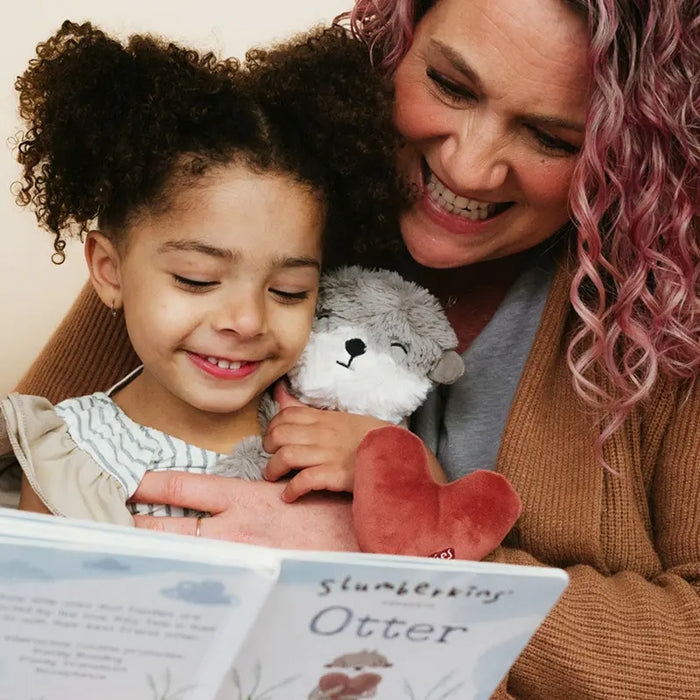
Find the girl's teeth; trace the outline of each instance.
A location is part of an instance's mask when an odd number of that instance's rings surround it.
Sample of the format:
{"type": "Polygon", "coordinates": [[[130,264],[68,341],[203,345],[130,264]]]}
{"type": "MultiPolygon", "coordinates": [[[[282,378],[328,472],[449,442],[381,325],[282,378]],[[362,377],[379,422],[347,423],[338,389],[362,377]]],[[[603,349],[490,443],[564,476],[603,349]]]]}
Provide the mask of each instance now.
{"type": "Polygon", "coordinates": [[[240,369],[242,362],[230,362],[226,360],[222,359],[218,359],[214,357],[206,357],[207,361],[212,364],[216,365],[220,368],[225,369],[233,369],[235,370],[240,369]]]}

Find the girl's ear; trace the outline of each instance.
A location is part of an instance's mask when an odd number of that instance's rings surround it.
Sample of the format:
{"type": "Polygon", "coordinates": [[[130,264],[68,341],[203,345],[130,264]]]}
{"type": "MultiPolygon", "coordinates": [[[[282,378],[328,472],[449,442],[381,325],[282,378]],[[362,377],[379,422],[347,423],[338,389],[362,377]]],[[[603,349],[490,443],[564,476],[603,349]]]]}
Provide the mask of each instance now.
{"type": "Polygon", "coordinates": [[[105,235],[98,231],[92,230],[87,235],[84,247],[85,256],[88,267],[90,280],[96,292],[104,304],[114,310],[121,308],[122,302],[120,267],[120,258],[116,247],[105,235]]]}

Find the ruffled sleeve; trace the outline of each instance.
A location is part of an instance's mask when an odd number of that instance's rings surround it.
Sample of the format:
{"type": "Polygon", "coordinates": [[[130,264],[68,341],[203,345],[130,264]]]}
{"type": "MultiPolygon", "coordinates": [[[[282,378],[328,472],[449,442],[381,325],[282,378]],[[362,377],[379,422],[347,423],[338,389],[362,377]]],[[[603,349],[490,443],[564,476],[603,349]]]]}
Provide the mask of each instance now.
{"type": "Polygon", "coordinates": [[[62,516],[133,526],[133,519],[125,504],[126,496],[122,485],[100,467],[88,453],[80,449],[70,437],[65,423],[57,414],[49,401],[41,397],[11,394],[0,403],[0,407],[5,424],[7,439],[29,483],[37,495],[52,513],[62,516]]]}

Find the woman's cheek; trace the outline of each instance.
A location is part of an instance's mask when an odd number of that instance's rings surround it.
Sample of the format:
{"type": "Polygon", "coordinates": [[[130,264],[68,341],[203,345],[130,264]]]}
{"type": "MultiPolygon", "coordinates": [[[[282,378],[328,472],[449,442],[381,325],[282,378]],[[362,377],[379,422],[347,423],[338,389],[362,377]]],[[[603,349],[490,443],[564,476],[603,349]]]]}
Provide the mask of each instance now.
{"type": "Polygon", "coordinates": [[[575,160],[570,158],[556,160],[542,159],[532,167],[526,167],[520,170],[526,178],[526,182],[522,183],[524,190],[529,193],[528,200],[538,202],[544,206],[555,206],[559,207],[568,205],[568,197],[575,164],[575,160]]]}
{"type": "Polygon", "coordinates": [[[395,81],[394,123],[398,131],[409,142],[421,140],[439,134],[440,110],[444,109],[427,91],[423,82],[409,77],[404,79],[398,72],[395,81]]]}

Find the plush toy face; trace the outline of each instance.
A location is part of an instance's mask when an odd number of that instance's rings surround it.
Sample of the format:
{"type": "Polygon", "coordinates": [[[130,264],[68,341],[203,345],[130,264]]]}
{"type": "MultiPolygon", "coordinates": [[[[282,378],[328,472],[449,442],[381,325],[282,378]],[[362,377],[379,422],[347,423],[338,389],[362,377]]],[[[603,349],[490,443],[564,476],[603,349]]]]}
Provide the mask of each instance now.
{"type": "Polygon", "coordinates": [[[309,341],[300,359],[288,376],[292,392],[305,403],[318,407],[372,415],[395,423],[409,415],[424,401],[429,390],[437,383],[452,383],[463,373],[462,359],[454,352],[456,337],[437,300],[424,289],[389,271],[350,267],[337,270],[322,278],[317,314],[309,341]]]}

